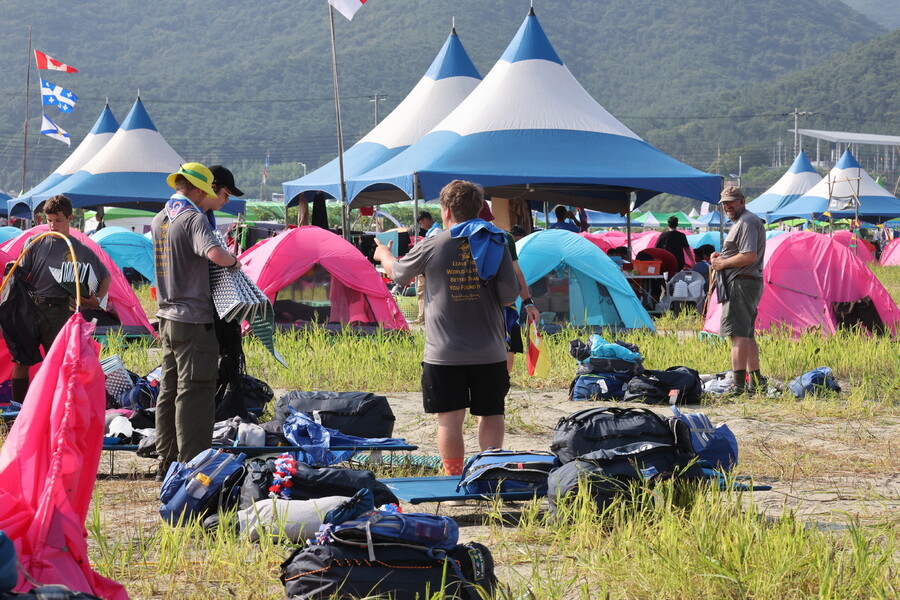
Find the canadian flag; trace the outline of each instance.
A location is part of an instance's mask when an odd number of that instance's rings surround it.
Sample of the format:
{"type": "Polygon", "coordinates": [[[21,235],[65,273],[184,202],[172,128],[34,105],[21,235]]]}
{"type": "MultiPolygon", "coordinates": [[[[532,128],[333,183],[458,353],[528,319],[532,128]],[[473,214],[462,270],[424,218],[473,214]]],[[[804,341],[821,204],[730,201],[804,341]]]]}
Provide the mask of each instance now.
{"type": "Polygon", "coordinates": [[[343,16],[349,20],[351,20],[360,7],[367,1],[365,0],[328,0],[328,3],[340,12],[343,16]]]}
{"type": "Polygon", "coordinates": [[[37,50],[34,50],[37,67],[38,69],[42,69],[60,71],[70,73],[75,73],[79,71],[75,68],[65,64],[37,50]]]}

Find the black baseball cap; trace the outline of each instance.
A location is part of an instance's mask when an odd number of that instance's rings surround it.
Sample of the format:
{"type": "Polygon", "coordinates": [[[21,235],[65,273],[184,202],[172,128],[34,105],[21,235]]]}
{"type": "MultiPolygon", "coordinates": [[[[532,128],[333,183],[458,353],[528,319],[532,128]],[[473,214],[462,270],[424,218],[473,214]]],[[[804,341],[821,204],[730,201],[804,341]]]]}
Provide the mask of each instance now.
{"type": "Polygon", "coordinates": [[[222,186],[227,187],[230,191],[232,195],[239,197],[245,194],[237,188],[234,181],[234,177],[231,171],[221,165],[214,165],[209,168],[214,178],[213,183],[222,186]]]}

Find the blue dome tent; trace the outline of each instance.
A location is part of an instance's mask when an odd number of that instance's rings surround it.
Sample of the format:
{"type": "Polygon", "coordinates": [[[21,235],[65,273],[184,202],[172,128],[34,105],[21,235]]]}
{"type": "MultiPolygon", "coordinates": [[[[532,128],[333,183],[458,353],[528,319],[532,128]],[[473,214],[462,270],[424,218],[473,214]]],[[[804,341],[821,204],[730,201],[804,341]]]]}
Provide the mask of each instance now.
{"type": "Polygon", "coordinates": [[[655,330],[651,317],[643,307],[619,266],[594,244],[577,234],[565,230],[552,229],[530,234],[516,243],[518,260],[536,306],[542,313],[544,324],[560,326],[567,324],[600,328],[627,329],[645,328],[655,330]]]}
{"type": "Polygon", "coordinates": [[[149,281],[151,285],[155,285],[154,250],[152,241],[146,237],[133,231],[117,226],[108,226],[94,233],[90,236],[112,259],[123,270],[128,267],[132,268],[149,281]]]}

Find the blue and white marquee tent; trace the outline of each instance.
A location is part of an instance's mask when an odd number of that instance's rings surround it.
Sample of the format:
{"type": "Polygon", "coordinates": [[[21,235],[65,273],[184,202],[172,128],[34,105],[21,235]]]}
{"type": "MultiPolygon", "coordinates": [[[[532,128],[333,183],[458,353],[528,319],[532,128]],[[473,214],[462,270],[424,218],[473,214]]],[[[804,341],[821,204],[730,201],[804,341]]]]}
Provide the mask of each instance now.
{"type": "MultiPolygon", "coordinates": [[[[139,97],[118,130],[102,149],[69,178],[53,187],[33,196],[31,203],[35,209],[39,203],[56,194],[64,194],[70,198],[74,207],[120,206],[151,211],[161,210],[164,204],[174,192],[165,182],[168,175],[178,170],[181,164],[185,162],[160,134],[141,102],[139,97]]],[[[232,214],[243,211],[244,201],[231,200],[221,209],[232,214]]]]}
{"type": "Polygon", "coordinates": [[[429,200],[438,197],[440,189],[452,179],[467,179],[483,185],[487,195],[558,203],[622,214],[627,208],[631,191],[636,191],[638,205],[663,191],[713,203],[718,200],[721,178],[689,167],[657,150],[613,117],[586,92],[563,63],[548,40],[532,9],[503,55],[482,82],[452,113],[419,141],[388,162],[348,181],[348,194],[351,206],[385,203],[415,197],[429,200]]]}
{"type": "MultiPolygon", "coordinates": [[[[402,102],[370,132],[344,153],[344,175],[345,179],[364,173],[395,156],[418,140],[455,108],[481,82],[481,77],[465,50],[454,28],[428,70],[402,102]]],[[[340,182],[338,158],[301,178],[283,183],[285,203],[289,206],[297,203],[298,196],[303,193],[310,201],[316,191],[320,191],[333,198],[340,198],[340,182]]]]}
{"type": "Polygon", "coordinates": [[[106,145],[118,129],[120,125],[107,104],[85,138],[65,161],[50,175],[34,187],[8,203],[11,216],[30,218],[34,207],[31,202],[34,196],[63,182],[80,169],[106,145]]]}
{"type": "Polygon", "coordinates": [[[833,219],[854,218],[858,215],[860,220],[872,223],[882,223],[893,218],[900,217],[900,201],[874,181],[870,175],[864,170],[849,150],[846,150],[834,168],[818,183],[798,199],[768,214],[767,218],[769,222],[790,218],[820,219],[827,211],[833,219]]]}
{"type": "Polygon", "coordinates": [[[643,328],[655,330],[653,321],[639,300],[620,267],[597,246],[580,235],[562,229],[549,229],[530,234],[516,243],[519,265],[529,286],[535,304],[541,312],[545,325],[549,324],[630,329],[643,328]],[[557,291],[562,287],[565,293],[557,291]]]}
{"type": "Polygon", "coordinates": [[[822,177],[816,172],[804,151],[801,150],[788,170],[778,181],[762,194],[747,204],[746,208],[761,218],[765,219],[767,214],[777,210],[795,201],[821,181],[822,177]]]}

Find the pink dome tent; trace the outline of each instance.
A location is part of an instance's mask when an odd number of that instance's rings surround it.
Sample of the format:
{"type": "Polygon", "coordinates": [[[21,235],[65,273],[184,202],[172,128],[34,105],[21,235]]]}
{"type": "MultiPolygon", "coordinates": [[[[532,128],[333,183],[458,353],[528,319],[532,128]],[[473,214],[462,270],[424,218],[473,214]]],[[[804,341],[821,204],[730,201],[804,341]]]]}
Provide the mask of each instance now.
{"type": "Polygon", "coordinates": [[[880,264],[883,266],[900,266],[900,238],[896,238],[885,245],[881,255],[881,260],[880,264]]]}
{"type": "MultiPolygon", "coordinates": [[[[791,329],[794,337],[799,337],[804,331],[819,329],[826,334],[833,334],[840,326],[861,323],[871,331],[883,328],[892,335],[896,335],[900,326],[900,310],[875,275],[850,250],[828,236],[806,231],[780,235],[767,241],[763,275],[765,284],[756,324],[756,331],[766,331],[783,325],[791,329]]],[[[714,292],[710,302],[710,308],[703,330],[712,333],[719,333],[721,307],[714,292]]]]}
{"type": "Polygon", "coordinates": [[[260,241],[240,255],[244,270],[274,305],[276,324],[302,326],[311,323],[346,326],[375,326],[390,330],[408,330],[408,325],[387,287],[373,266],[357,248],[336,234],[315,226],[288,229],[277,236],[260,241]]]}
{"type": "Polygon", "coordinates": [[[863,240],[862,240],[851,231],[847,230],[840,230],[833,232],[832,237],[835,241],[848,248],[861,260],[867,264],[875,264],[876,260],[874,254],[863,240]]]}

